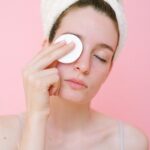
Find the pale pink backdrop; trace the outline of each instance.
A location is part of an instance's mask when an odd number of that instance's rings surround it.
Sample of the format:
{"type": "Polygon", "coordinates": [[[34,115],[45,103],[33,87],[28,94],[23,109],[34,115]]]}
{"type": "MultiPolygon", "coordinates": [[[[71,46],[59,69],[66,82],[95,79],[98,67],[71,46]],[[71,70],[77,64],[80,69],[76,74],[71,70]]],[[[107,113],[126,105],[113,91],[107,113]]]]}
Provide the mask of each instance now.
{"type": "MultiPolygon", "coordinates": [[[[150,0],[131,0],[133,1],[125,0],[124,2],[128,25],[128,37],[126,45],[115,64],[113,70],[102,88],[93,101],[92,107],[99,111],[102,111],[119,119],[129,122],[142,129],[150,138],[150,0]]],[[[43,36],[40,14],[40,7],[39,9],[40,0],[0,0],[0,115],[7,114],[16,114],[25,111],[25,100],[21,74],[21,68],[40,50],[43,36]]]]}

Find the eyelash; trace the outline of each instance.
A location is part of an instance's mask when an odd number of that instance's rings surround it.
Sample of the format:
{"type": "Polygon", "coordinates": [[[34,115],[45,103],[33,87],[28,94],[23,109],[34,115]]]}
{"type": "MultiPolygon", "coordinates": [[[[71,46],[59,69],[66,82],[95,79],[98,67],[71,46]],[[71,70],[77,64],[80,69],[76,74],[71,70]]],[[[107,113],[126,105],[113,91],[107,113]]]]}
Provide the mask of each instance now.
{"type": "Polygon", "coordinates": [[[103,59],[96,55],[94,55],[94,56],[104,63],[106,63],[108,62],[104,59],[103,59]]]}

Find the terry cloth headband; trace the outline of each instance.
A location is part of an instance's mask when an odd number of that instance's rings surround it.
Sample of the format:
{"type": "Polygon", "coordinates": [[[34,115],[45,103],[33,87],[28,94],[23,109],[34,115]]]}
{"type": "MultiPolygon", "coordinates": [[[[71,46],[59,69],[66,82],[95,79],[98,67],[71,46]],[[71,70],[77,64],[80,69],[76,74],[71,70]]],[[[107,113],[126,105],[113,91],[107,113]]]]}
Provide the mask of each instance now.
{"type": "MultiPolygon", "coordinates": [[[[49,34],[53,26],[53,25],[62,12],[65,10],[74,3],[78,1],[79,0],[41,0],[41,14],[43,29],[44,33],[44,37],[47,38],[49,37],[49,34]]],[[[114,60],[115,60],[118,55],[119,55],[120,51],[123,47],[124,46],[127,34],[127,27],[124,10],[123,8],[123,4],[121,0],[103,0],[105,1],[112,7],[115,12],[117,18],[119,30],[119,34],[120,36],[118,46],[115,53],[114,60]]]]}

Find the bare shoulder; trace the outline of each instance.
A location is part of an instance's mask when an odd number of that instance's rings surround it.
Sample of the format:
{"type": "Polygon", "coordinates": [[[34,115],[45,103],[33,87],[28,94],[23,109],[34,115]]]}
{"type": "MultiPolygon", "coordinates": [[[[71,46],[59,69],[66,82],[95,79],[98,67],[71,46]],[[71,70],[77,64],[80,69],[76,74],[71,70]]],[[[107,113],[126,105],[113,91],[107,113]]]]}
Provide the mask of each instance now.
{"type": "MultiPolygon", "coordinates": [[[[146,134],[144,131],[136,126],[130,123],[124,121],[120,121],[122,122],[123,132],[123,138],[124,146],[126,150],[148,150],[149,146],[148,138],[146,134]]],[[[119,132],[117,131],[120,131],[119,126],[120,118],[119,120],[108,115],[102,113],[96,112],[93,113],[96,114],[96,119],[97,117],[100,123],[97,125],[101,126],[103,123],[104,127],[104,131],[103,129],[104,132],[106,127],[106,133],[109,133],[107,137],[108,137],[109,145],[111,142],[111,146],[115,148],[116,150],[118,147],[119,144],[120,146],[120,142],[118,140],[118,135],[120,136],[119,132]]]]}
{"type": "MultiPolygon", "coordinates": [[[[20,123],[18,115],[16,114],[12,115],[1,115],[0,118],[0,144],[1,150],[5,150],[12,149],[10,150],[16,149],[16,144],[17,146],[18,141],[20,138],[21,132],[20,123]]],[[[20,116],[24,115],[22,114],[20,115],[19,116],[20,116]]]]}
{"type": "Polygon", "coordinates": [[[127,150],[134,150],[132,149],[141,150],[148,150],[149,145],[148,142],[148,138],[146,134],[140,129],[130,124],[126,123],[124,123],[124,139],[125,145],[127,150]]]}

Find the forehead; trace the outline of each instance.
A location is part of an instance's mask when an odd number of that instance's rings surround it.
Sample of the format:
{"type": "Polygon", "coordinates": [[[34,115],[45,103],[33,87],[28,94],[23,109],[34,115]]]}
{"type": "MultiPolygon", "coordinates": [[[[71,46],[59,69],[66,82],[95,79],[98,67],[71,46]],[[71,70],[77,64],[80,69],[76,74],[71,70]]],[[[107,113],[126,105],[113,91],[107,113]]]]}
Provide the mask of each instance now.
{"type": "Polygon", "coordinates": [[[116,47],[118,36],[117,30],[114,22],[107,16],[103,13],[99,11],[95,10],[91,7],[85,7],[83,8],[78,8],[74,9],[67,13],[65,17],[62,19],[61,24],[58,30],[57,31],[56,36],[62,34],[66,32],[70,32],[81,35],[83,37],[82,41],[83,40],[87,42],[90,43],[90,42],[95,44],[96,43],[102,42],[107,43],[113,47],[114,48],[116,47]]]}

